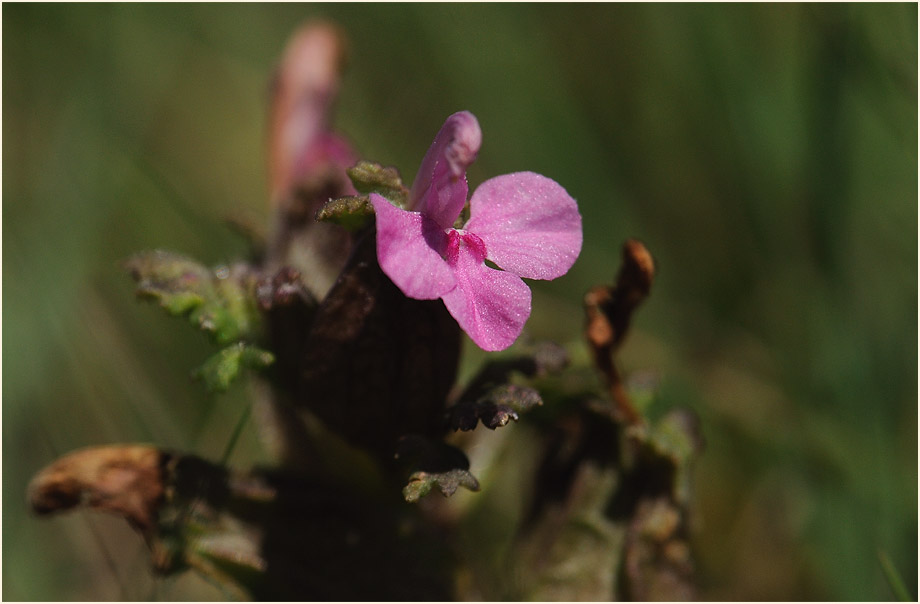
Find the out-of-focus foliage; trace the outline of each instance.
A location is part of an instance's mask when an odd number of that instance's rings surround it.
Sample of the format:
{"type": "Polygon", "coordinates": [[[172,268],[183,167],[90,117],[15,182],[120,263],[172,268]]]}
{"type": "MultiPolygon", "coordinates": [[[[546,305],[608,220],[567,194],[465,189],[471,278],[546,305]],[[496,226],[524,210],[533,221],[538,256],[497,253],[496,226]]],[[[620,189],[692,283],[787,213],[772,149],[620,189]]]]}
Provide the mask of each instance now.
{"type": "MultiPolygon", "coordinates": [[[[592,285],[611,282],[620,244],[631,235],[645,241],[660,274],[620,356],[635,381],[658,384],[651,415],[675,406],[691,406],[700,416],[707,447],[695,472],[696,553],[703,599],[891,599],[879,549],[917,595],[917,5],[5,5],[3,9],[3,567],[4,598],[57,600],[227,597],[193,576],[155,582],[141,541],[118,521],[85,513],[43,522],[27,514],[23,493],[29,476],[60,453],[89,444],[147,441],[217,459],[247,402],[245,389],[211,397],[188,377],[212,352],[206,339],[153,307],[137,303],[120,265],[133,252],[159,247],[220,265],[246,252],[246,242],[224,226],[225,216],[263,224],[268,216],[265,141],[268,76],[293,28],[306,18],[329,17],[339,23],[352,43],[337,123],[365,158],[405,169],[418,165],[432,132],[453,111],[468,109],[477,115],[484,133],[482,152],[471,170],[471,187],[490,175],[530,169],[558,180],[578,200],[585,220],[585,250],[570,274],[552,283],[535,283],[531,334],[576,342],[581,329],[581,295],[592,285]]],[[[490,450],[471,456],[471,470],[481,481],[504,481],[490,491],[489,509],[521,514],[514,464],[486,477],[475,472],[490,450]]],[[[230,463],[241,466],[265,460],[251,422],[242,436],[230,463]]],[[[460,505],[482,506],[484,494],[457,492],[460,505]]],[[[527,432],[500,437],[527,451],[527,432]]]]}

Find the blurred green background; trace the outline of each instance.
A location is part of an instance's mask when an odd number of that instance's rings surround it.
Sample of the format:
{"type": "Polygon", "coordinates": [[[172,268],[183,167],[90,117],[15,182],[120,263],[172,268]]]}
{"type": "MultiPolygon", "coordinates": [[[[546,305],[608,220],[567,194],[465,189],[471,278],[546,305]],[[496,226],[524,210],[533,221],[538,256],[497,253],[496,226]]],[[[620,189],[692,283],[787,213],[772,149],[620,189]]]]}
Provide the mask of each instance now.
{"type": "MultiPolygon", "coordinates": [[[[48,520],[30,516],[23,495],[31,474],[73,447],[141,440],[217,458],[247,401],[244,387],[211,399],[187,376],[211,351],[204,337],[150,305],[138,304],[120,262],[134,251],[165,247],[216,265],[243,256],[246,244],[222,223],[227,215],[265,222],[268,215],[265,154],[267,81],[290,33],[310,17],[332,18],[347,32],[352,49],[336,123],[365,157],[399,166],[408,181],[446,115],[463,108],[475,112],[483,128],[483,148],[470,174],[472,187],[490,176],[527,169],[555,178],[578,200],[585,220],[585,250],[569,276],[536,285],[530,333],[566,341],[579,338],[582,294],[592,285],[612,282],[622,240],[633,235],[645,241],[659,263],[659,278],[620,357],[626,371],[656,371],[662,388],[658,406],[688,405],[701,416],[708,447],[697,468],[695,545],[703,599],[891,599],[878,554],[889,556],[913,594],[917,595],[917,8],[915,4],[780,5],[37,5],[5,4],[3,17],[3,599],[222,599],[222,593],[191,575],[165,581],[151,578],[142,541],[118,520],[84,512],[48,520]]],[[[231,462],[243,467],[266,458],[250,425],[231,462]]]]}

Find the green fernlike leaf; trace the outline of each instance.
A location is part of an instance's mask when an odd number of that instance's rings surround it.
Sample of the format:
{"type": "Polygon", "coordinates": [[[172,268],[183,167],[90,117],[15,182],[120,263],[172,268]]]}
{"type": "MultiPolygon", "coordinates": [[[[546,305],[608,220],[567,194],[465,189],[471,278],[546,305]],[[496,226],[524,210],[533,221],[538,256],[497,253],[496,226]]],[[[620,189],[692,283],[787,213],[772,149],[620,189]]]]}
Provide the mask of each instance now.
{"type": "Polygon", "coordinates": [[[244,267],[222,267],[212,270],[182,255],[165,251],[140,252],[125,262],[137,284],[136,293],[140,297],[154,300],[171,315],[180,316],[185,315],[201,329],[211,334],[218,344],[224,345],[256,335],[260,318],[254,300],[252,280],[244,267]]]}
{"type": "Polygon", "coordinates": [[[232,382],[237,378],[244,367],[259,369],[265,368],[274,362],[274,356],[269,352],[249,344],[239,342],[221,350],[207,359],[203,365],[195,371],[195,376],[203,380],[208,390],[213,392],[226,391],[232,382]]]}
{"type": "Polygon", "coordinates": [[[436,486],[445,497],[452,496],[461,485],[472,491],[478,491],[480,487],[478,480],[467,470],[457,468],[444,472],[431,473],[421,471],[413,473],[409,478],[409,482],[402,491],[406,502],[413,503],[431,492],[436,486]]]}
{"type": "Polygon", "coordinates": [[[393,167],[385,167],[377,163],[362,160],[346,171],[357,191],[363,195],[368,195],[373,192],[381,195],[389,200],[399,207],[405,209],[408,202],[409,191],[403,184],[398,170],[393,167]]]}

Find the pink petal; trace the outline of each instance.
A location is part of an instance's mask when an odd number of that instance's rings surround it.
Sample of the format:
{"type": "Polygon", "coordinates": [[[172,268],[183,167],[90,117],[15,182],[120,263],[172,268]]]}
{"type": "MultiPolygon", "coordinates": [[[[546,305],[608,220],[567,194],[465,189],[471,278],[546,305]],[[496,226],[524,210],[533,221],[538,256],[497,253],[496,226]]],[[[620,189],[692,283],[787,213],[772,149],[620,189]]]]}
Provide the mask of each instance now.
{"type": "Polygon", "coordinates": [[[529,287],[517,276],[511,273],[492,269],[485,266],[475,248],[462,243],[454,258],[453,266],[458,286],[442,296],[448,310],[461,327],[480,348],[487,351],[504,350],[518,338],[531,311],[531,293],[529,287]]]}
{"type": "Polygon", "coordinates": [[[481,130],[474,115],[466,111],[462,111],[451,115],[441,128],[423,160],[410,192],[409,209],[419,211],[426,215],[445,228],[451,227],[467,201],[468,187],[466,176],[466,169],[475,159],[481,144],[481,130]]]}
{"type": "Polygon", "coordinates": [[[580,253],[582,242],[582,223],[575,200],[555,181],[531,172],[519,172],[496,177],[481,184],[473,194],[471,201],[471,217],[464,229],[477,235],[485,242],[488,258],[502,268],[525,278],[542,279],[554,279],[566,273],[574,263],[580,253]]]}
{"type": "Polygon", "coordinates": [[[416,299],[436,299],[455,287],[456,282],[453,272],[441,255],[446,249],[447,235],[435,222],[418,212],[409,212],[396,207],[380,195],[371,192],[370,200],[375,210],[377,230],[377,257],[382,270],[399,288],[406,296],[416,299]]]}

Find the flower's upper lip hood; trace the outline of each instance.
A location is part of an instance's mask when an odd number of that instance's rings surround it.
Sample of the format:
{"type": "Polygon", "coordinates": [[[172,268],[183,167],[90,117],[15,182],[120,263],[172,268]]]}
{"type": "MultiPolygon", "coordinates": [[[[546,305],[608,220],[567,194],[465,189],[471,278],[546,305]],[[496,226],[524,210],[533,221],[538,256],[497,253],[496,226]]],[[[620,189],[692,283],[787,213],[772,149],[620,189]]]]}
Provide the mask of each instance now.
{"type": "Polygon", "coordinates": [[[468,190],[466,170],[475,160],[481,145],[482,135],[478,121],[473,114],[467,111],[460,111],[450,116],[439,131],[424,158],[411,188],[409,199],[409,209],[422,212],[446,228],[451,226],[459,215],[467,200],[468,190]]]}

